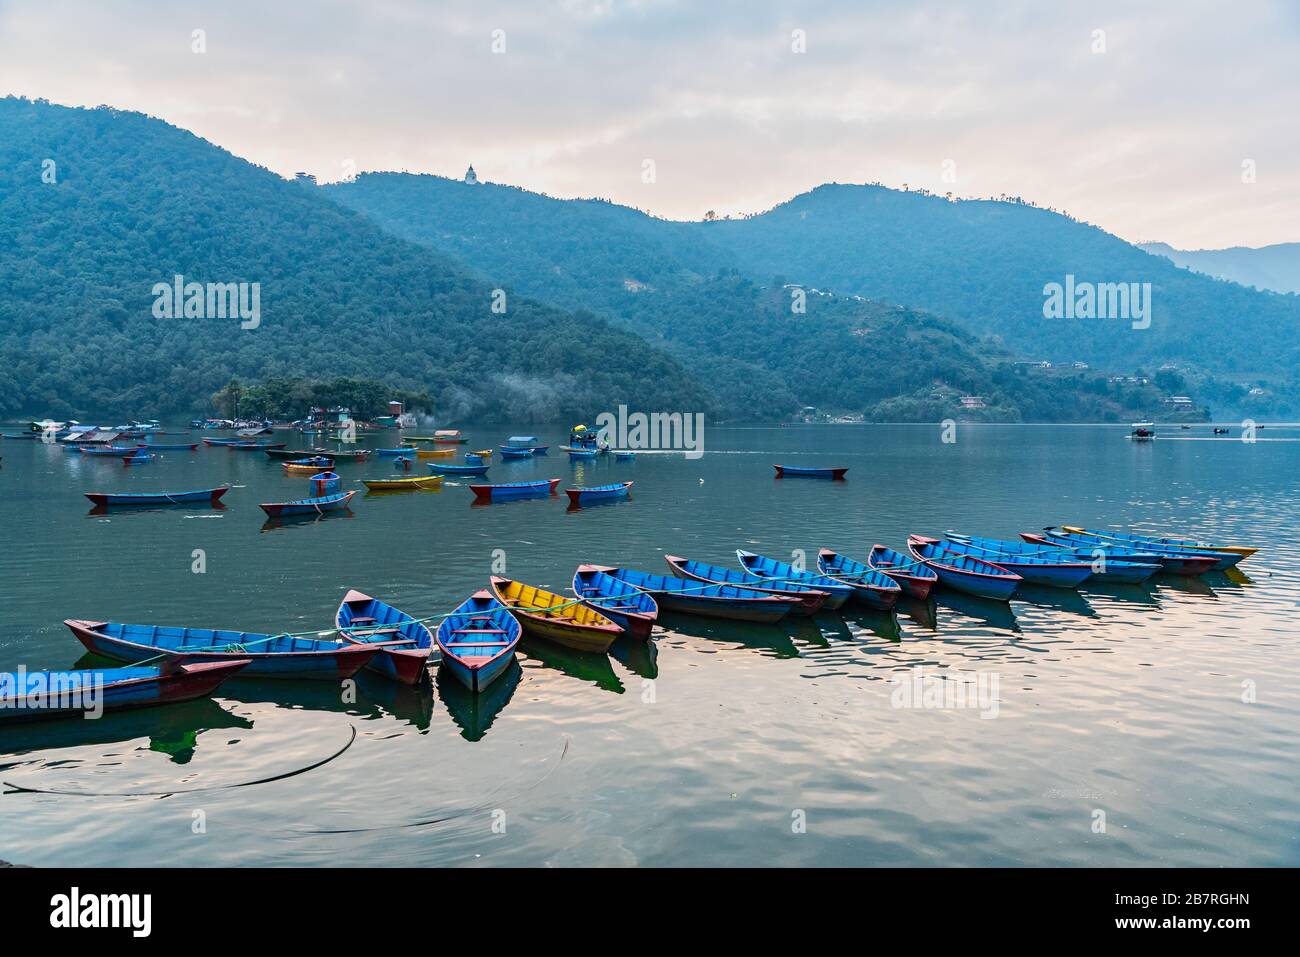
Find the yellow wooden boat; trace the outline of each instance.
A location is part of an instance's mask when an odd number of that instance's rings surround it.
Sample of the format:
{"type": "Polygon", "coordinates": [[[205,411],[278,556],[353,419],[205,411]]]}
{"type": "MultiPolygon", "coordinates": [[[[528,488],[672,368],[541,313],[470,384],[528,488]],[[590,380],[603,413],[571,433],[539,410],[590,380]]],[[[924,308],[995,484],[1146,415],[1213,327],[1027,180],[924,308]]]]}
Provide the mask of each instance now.
{"type": "Polygon", "coordinates": [[[500,602],[508,607],[518,619],[527,633],[581,651],[605,654],[622,629],[605,616],[571,599],[502,577],[492,576],[490,580],[492,591],[500,602]]]}
{"type": "MultiPolygon", "coordinates": [[[[1096,533],[1103,538],[1137,548],[1136,540],[1141,540],[1177,548],[1235,554],[1250,557],[1257,552],[1258,548],[1244,546],[1207,544],[1190,540],[1159,536],[1154,534],[1134,536],[1117,534],[1111,535],[1096,533]]],[[[1089,535],[1094,533],[1079,527],[1065,525],[1061,527],[1068,533],[1089,535]]]]}
{"type": "Polygon", "coordinates": [[[484,459],[489,459],[493,453],[493,449],[486,449],[468,453],[471,454],[476,455],[484,459]]]}
{"type": "Polygon", "coordinates": [[[433,459],[452,458],[456,455],[456,451],[452,449],[415,449],[417,456],[421,459],[433,459]]]}
{"type": "Polygon", "coordinates": [[[364,485],[371,490],[400,490],[433,489],[440,488],[444,477],[440,475],[425,475],[403,478],[396,478],[380,480],[362,480],[364,485]]]}
{"type": "Polygon", "coordinates": [[[287,474],[314,474],[331,470],[333,466],[309,465],[304,465],[285,462],[283,468],[287,474]]]}

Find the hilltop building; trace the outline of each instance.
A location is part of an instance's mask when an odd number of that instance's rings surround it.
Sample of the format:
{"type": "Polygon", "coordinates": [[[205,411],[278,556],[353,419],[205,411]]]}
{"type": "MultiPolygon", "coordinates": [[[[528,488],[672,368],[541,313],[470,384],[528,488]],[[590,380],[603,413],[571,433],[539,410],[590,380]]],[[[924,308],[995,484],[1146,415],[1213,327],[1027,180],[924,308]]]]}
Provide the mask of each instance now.
{"type": "Polygon", "coordinates": [[[471,163],[464,176],[464,182],[471,185],[478,184],[479,181],[476,173],[471,163]]]}

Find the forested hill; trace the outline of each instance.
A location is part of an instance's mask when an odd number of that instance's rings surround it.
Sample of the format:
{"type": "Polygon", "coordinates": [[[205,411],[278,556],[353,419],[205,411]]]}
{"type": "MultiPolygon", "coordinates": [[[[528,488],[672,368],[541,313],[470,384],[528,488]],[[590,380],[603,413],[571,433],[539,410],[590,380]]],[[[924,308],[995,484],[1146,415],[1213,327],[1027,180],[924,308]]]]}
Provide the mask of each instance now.
{"type": "Polygon", "coordinates": [[[1258,289],[1284,293],[1300,293],[1300,242],[1282,243],[1255,248],[1247,247],[1233,247],[1221,249],[1179,250],[1165,243],[1142,243],[1139,247],[1152,254],[1170,259],[1174,264],[1193,271],[1258,289]]]}
{"type": "Polygon", "coordinates": [[[998,337],[1008,348],[1033,358],[1082,361],[1121,370],[1172,363],[1217,375],[1247,378],[1258,376],[1293,386],[1300,359],[1300,298],[1257,291],[1185,270],[1096,228],[1054,212],[1014,202],[960,201],[873,186],[827,185],[797,197],[756,218],[699,224],[695,228],[751,274],[764,275],[775,269],[836,293],[854,293],[936,311],[980,334],[998,337]],[[1150,329],[1134,329],[1129,322],[1111,319],[1044,319],[1044,284],[1064,282],[1067,275],[1092,283],[1152,283],[1153,307],[1150,329]]]}
{"type": "Polygon", "coordinates": [[[835,412],[864,413],[871,418],[936,420],[950,415],[1007,419],[1072,420],[1118,419],[1159,413],[1160,390],[1154,385],[1114,384],[1099,372],[1040,373],[1015,364],[1015,357],[934,316],[849,296],[806,293],[806,311],[798,313],[782,277],[802,278],[795,269],[738,270],[741,257],[715,243],[709,230],[718,225],[667,222],[600,200],[558,200],[512,187],[462,182],[429,175],[369,172],[352,182],[324,187],[323,192],[404,237],[453,256],[487,276],[500,277],[525,293],[568,308],[589,308],[613,317],[678,356],[713,391],[721,407],[734,418],[779,418],[806,404],[835,412]],[[979,395],[986,404],[983,410],[961,409],[961,394],[979,395]]]}
{"type": "Polygon", "coordinates": [[[0,101],[0,385],[0,415],[156,416],[202,410],[213,392],[234,376],[242,378],[358,376],[431,393],[441,417],[490,416],[555,420],[613,408],[621,402],[652,409],[710,409],[708,394],[674,358],[597,318],[507,295],[505,314],[491,312],[493,287],[444,256],[385,232],[373,222],[160,120],[104,108],[86,111],[8,97],[0,101]],[[179,275],[189,283],[260,283],[260,324],[243,330],[238,318],[156,318],[154,287],[179,275]]]}
{"type": "MultiPolygon", "coordinates": [[[[455,256],[484,273],[505,278],[533,296],[619,315],[641,328],[672,328],[686,303],[707,315],[711,297],[700,295],[719,274],[737,273],[767,288],[790,281],[834,293],[839,300],[856,295],[950,317],[971,353],[990,355],[972,336],[989,336],[1015,357],[1091,366],[1078,393],[1071,381],[1056,380],[1054,407],[1073,406],[1072,418],[1094,415],[1093,398],[1138,412],[1146,399],[1107,388],[1096,372],[1152,375],[1165,364],[1179,369],[1164,375],[1166,392],[1193,392],[1225,409],[1264,413],[1285,409],[1288,396],[1300,392],[1295,371],[1300,354],[1300,297],[1262,293],[1183,270],[1094,227],[1019,202],[961,201],[874,186],[823,186],[759,216],[737,220],[685,223],[663,221],[601,200],[558,200],[512,187],[467,184],[435,176],[380,173],[326,188],[328,195],[371,216],[396,233],[455,256]],[[1139,330],[1118,319],[1044,319],[1044,285],[1065,282],[1067,274],[1091,283],[1151,282],[1152,326],[1139,330]],[[1268,384],[1269,399],[1246,398],[1250,386],[1268,384]]],[[[773,364],[771,350],[762,363],[808,404],[832,404],[841,398],[825,375],[796,382],[773,364]]],[[[920,364],[881,341],[866,362],[921,377],[933,365],[925,355],[920,364]]],[[[1059,414],[1020,392],[1009,399],[1027,418],[1050,418],[1059,414]]]]}

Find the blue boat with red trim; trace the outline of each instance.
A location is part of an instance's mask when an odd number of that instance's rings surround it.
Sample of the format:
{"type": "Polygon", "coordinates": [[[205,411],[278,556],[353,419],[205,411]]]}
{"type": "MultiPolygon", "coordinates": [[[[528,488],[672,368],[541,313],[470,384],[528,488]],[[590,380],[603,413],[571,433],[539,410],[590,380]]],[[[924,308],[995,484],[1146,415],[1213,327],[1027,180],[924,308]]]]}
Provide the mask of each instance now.
{"type": "Polygon", "coordinates": [[[511,483],[469,485],[478,501],[501,501],[514,499],[544,497],[553,494],[561,479],[556,478],[540,480],[511,483]]]}
{"type": "Polygon", "coordinates": [[[273,678],[337,680],[350,677],[366,665],[379,649],[367,645],[284,634],[274,635],[227,630],[117,623],[87,620],[64,620],[65,624],[89,651],[115,660],[130,662],[151,661],[162,656],[181,657],[191,661],[229,662],[244,660],[246,675],[273,678]]]}
{"type": "Polygon", "coordinates": [[[1076,588],[1092,576],[1092,565],[1073,556],[1058,556],[1054,557],[1004,554],[993,559],[985,550],[972,545],[958,537],[948,536],[946,541],[940,543],[945,550],[994,562],[1001,568],[1019,575],[1028,584],[1071,589],[1076,588]]]}
{"type": "Polygon", "coordinates": [[[1024,580],[1020,576],[988,561],[947,550],[939,540],[919,535],[909,535],[908,548],[915,559],[923,563],[936,573],[940,583],[947,587],[980,597],[1006,601],[1024,580]]]}
{"type": "Polygon", "coordinates": [[[366,665],[367,669],[404,684],[416,685],[426,676],[434,646],[433,636],[428,627],[401,610],[357,590],[348,590],[336,612],[336,625],[343,640],[375,647],[380,650],[366,665]]]}
{"type": "Polygon", "coordinates": [[[714,584],[730,584],[786,598],[797,603],[791,614],[798,616],[811,616],[821,610],[832,597],[831,593],[808,584],[792,582],[775,583],[748,571],[732,569],[671,555],[664,555],[665,560],[678,577],[714,584]]]}
{"type": "Polygon", "coordinates": [[[882,573],[898,583],[904,594],[922,601],[927,600],[938,581],[938,575],[922,562],[881,544],[875,544],[867,555],[866,566],[882,573]]]}
{"type": "Polygon", "coordinates": [[[601,566],[582,564],[575,572],[572,585],[573,594],[585,605],[607,617],[633,638],[648,640],[658,616],[658,604],[650,594],[608,575],[601,566]]]}
{"type": "Polygon", "coordinates": [[[166,659],[157,665],[46,672],[0,672],[0,723],[94,715],[101,711],[121,710],[187,701],[211,695],[224,681],[251,664],[249,658],[236,658],[226,661],[197,661],[177,657],[166,659]]]}
{"type": "Polygon", "coordinates": [[[853,588],[854,598],[878,610],[891,610],[904,592],[901,585],[889,576],[865,564],[843,556],[831,550],[823,548],[818,553],[817,566],[820,573],[853,588]]]}
{"type": "Polygon", "coordinates": [[[854,595],[854,588],[850,585],[837,581],[829,576],[798,570],[791,564],[743,550],[736,550],[736,556],[743,568],[762,579],[770,580],[777,579],[784,583],[794,582],[807,585],[827,593],[828,597],[824,606],[827,610],[838,610],[854,595]]]}
{"type": "Polygon", "coordinates": [[[1124,560],[1108,555],[1104,550],[1094,555],[1095,550],[1054,545],[1043,538],[1036,542],[996,539],[949,533],[948,539],[967,543],[988,560],[1006,566],[1001,557],[1058,557],[1064,560],[1088,562],[1092,572],[1089,583],[1140,583],[1146,581],[1161,570],[1161,565],[1154,557],[1146,562],[1124,560]]]}
{"type": "Polygon", "coordinates": [[[456,680],[473,693],[481,692],[499,678],[510,666],[523,629],[510,611],[487,590],[480,590],[468,598],[440,623],[435,638],[441,653],[440,669],[448,670],[456,680]]]}
{"type": "Polygon", "coordinates": [[[621,483],[591,487],[574,487],[566,489],[566,494],[569,498],[572,505],[577,506],[602,501],[627,497],[630,489],[634,483],[630,481],[621,483]]]}
{"type": "Polygon", "coordinates": [[[777,464],[773,466],[776,472],[776,478],[791,477],[804,477],[842,480],[849,467],[816,468],[812,467],[784,466],[777,464]]]}
{"type": "Polygon", "coordinates": [[[82,493],[97,507],[139,507],[143,506],[152,507],[180,504],[205,503],[216,505],[229,489],[229,484],[213,488],[180,492],[133,493],[82,493]]]}
{"type": "Polygon", "coordinates": [[[773,623],[784,618],[798,606],[797,601],[772,594],[727,584],[708,584],[680,578],[656,575],[638,570],[594,565],[590,566],[625,584],[649,593],[661,609],[696,615],[761,623],[773,623]]]}
{"type": "Polygon", "coordinates": [[[428,462],[427,467],[430,472],[438,474],[457,475],[485,475],[490,466],[486,464],[476,465],[464,465],[444,464],[440,462],[428,462]]]}

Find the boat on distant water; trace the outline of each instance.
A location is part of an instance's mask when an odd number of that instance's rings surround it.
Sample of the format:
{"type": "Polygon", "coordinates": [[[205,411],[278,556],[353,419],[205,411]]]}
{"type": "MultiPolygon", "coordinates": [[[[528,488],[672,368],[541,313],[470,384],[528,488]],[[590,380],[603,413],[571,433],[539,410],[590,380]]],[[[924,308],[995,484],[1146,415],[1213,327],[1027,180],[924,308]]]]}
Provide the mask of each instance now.
{"type": "Polygon", "coordinates": [[[1026,537],[1029,533],[1020,533],[1024,540],[1044,539],[1050,543],[1079,548],[1088,547],[1104,550],[1106,554],[1126,561],[1159,562],[1162,572],[1184,576],[1198,576],[1214,569],[1220,560],[1215,553],[1206,553],[1193,550],[1159,547],[1155,545],[1106,540],[1075,533],[1044,531],[1040,536],[1026,537]]]}
{"type": "Polygon", "coordinates": [[[450,459],[454,458],[456,454],[456,450],[452,449],[421,449],[413,447],[411,449],[420,460],[433,459],[450,459]]]}
{"type": "Polygon", "coordinates": [[[888,575],[865,564],[848,558],[823,547],[818,553],[817,566],[820,573],[854,588],[854,598],[880,611],[892,609],[903,592],[901,585],[888,575]]]}
{"type": "Polygon", "coordinates": [[[908,539],[908,547],[914,558],[924,563],[937,574],[939,581],[947,587],[981,597],[1006,601],[1022,582],[1021,577],[995,564],[975,557],[946,550],[940,540],[911,534],[908,539]]]}
{"type": "Polygon", "coordinates": [[[715,584],[729,584],[781,597],[796,602],[791,614],[801,616],[811,616],[821,610],[831,596],[828,592],[807,584],[795,582],[775,583],[745,570],[738,570],[672,555],[664,555],[665,560],[677,577],[715,584]]]}
{"type": "Polygon", "coordinates": [[[336,611],[336,625],[343,639],[380,650],[366,665],[367,669],[404,684],[413,685],[419,683],[426,675],[434,650],[433,635],[427,626],[401,610],[357,590],[348,590],[336,611]]]}
{"type": "Polygon", "coordinates": [[[661,608],[676,612],[759,623],[775,623],[793,612],[799,604],[799,600],[728,584],[709,584],[681,578],[656,575],[638,570],[594,565],[590,566],[628,585],[651,594],[661,608]]]}
{"type": "Polygon", "coordinates": [[[1161,570],[1161,563],[1153,556],[1146,562],[1125,560],[1094,549],[1055,544],[1040,536],[1025,535],[1025,541],[993,539],[949,533],[949,540],[962,541],[981,552],[981,557],[1001,565],[1000,556],[1063,557],[1067,560],[1087,562],[1092,570],[1088,583],[1140,583],[1147,580],[1161,570]]]}
{"type": "Polygon", "coordinates": [[[426,490],[436,489],[440,488],[443,482],[443,475],[426,475],[425,476],[399,477],[376,480],[362,480],[363,484],[371,491],[426,490]]]}
{"type": "Polygon", "coordinates": [[[141,448],[133,454],[122,457],[122,462],[124,466],[140,465],[149,463],[154,457],[153,455],[141,448]]]}
{"type": "Polygon", "coordinates": [[[899,584],[903,592],[911,597],[924,601],[929,597],[934,586],[938,581],[938,575],[920,560],[914,559],[884,545],[875,544],[868,554],[866,565],[885,574],[899,584]]]}
{"type": "Polygon", "coordinates": [[[233,658],[227,661],[192,661],[177,657],[166,659],[157,665],[47,672],[11,672],[0,674],[0,723],[85,716],[99,710],[112,711],[187,701],[211,695],[223,682],[249,665],[249,658],[233,658]]]}
{"type": "Polygon", "coordinates": [[[853,586],[837,581],[829,576],[795,569],[793,565],[738,548],[736,555],[739,562],[745,570],[765,580],[805,584],[829,594],[823,607],[827,610],[838,610],[855,594],[853,586]]]}
{"type": "Polygon", "coordinates": [[[244,438],[232,437],[230,438],[205,438],[201,440],[205,445],[212,446],[231,446],[247,442],[244,438]]]}
{"type": "Polygon", "coordinates": [[[241,451],[264,451],[270,449],[282,449],[286,447],[286,443],[249,442],[245,441],[227,445],[228,448],[241,451]]]}
{"type": "Polygon", "coordinates": [[[650,594],[610,576],[599,566],[583,564],[575,572],[572,587],[575,595],[587,606],[605,615],[632,637],[643,640],[649,639],[658,616],[658,605],[650,594]]]}
{"type": "Polygon", "coordinates": [[[555,478],[532,481],[508,483],[469,485],[477,500],[484,501],[499,501],[511,499],[545,496],[553,494],[561,479],[555,478]]]}
{"type": "Polygon", "coordinates": [[[366,645],[283,634],[275,635],[227,630],[128,624],[86,620],[65,620],[65,624],[89,651],[112,659],[133,662],[157,659],[161,655],[182,657],[188,661],[246,661],[245,674],[250,677],[337,680],[355,675],[379,650],[366,645]]]}
{"type": "Polygon", "coordinates": [[[287,473],[317,472],[323,469],[333,468],[335,462],[330,457],[321,455],[283,462],[282,466],[287,473]]]}
{"type": "Polygon", "coordinates": [[[436,444],[468,444],[468,439],[458,430],[436,430],[431,440],[436,444]]]}
{"type": "Polygon", "coordinates": [[[614,452],[616,461],[631,461],[635,459],[636,455],[635,451],[623,450],[617,450],[614,452]]]}
{"type": "Polygon", "coordinates": [[[414,447],[403,447],[399,448],[378,448],[374,450],[377,457],[402,457],[415,458],[417,451],[414,447]]]}
{"type": "Polygon", "coordinates": [[[177,504],[200,503],[218,504],[223,495],[231,488],[228,484],[213,488],[179,492],[132,493],[84,493],[85,497],[97,506],[104,507],[160,506],[177,504]]]}
{"type": "Polygon", "coordinates": [[[486,474],[490,466],[485,464],[479,465],[463,465],[447,464],[439,462],[430,462],[426,464],[430,472],[454,475],[482,475],[486,474]]]}
{"type": "Polygon", "coordinates": [[[595,449],[588,449],[572,448],[570,447],[566,449],[571,461],[586,460],[595,459],[601,452],[595,449]]]}
{"type": "Polygon", "coordinates": [[[566,494],[573,505],[579,505],[588,504],[593,502],[627,497],[630,489],[634,483],[630,481],[620,483],[590,487],[574,487],[566,489],[566,494]]]}
{"type": "Polygon", "coordinates": [[[1246,546],[1210,544],[1188,539],[1165,537],[1160,537],[1154,534],[1148,535],[1088,530],[1073,526],[1062,526],[1063,530],[1070,533],[1095,537],[1123,542],[1130,542],[1136,545],[1151,544],[1167,547],[1188,549],[1198,551],[1240,555],[1242,560],[1255,554],[1259,548],[1246,546]]]}
{"type": "Polygon", "coordinates": [[[517,448],[503,445],[499,447],[499,451],[503,460],[520,459],[533,457],[533,452],[532,448],[517,448]]]}
{"type": "Polygon", "coordinates": [[[122,457],[135,455],[142,446],[122,446],[108,445],[103,447],[87,446],[79,446],[78,451],[85,455],[96,457],[122,457]]]}
{"type": "Polygon", "coordinates": [[[805,477],[822,478],[836,480],[842,480],[849,467],[835,468],[819,468],[773,465],[777,478],[790,477],[805,477]]]}
{"type": "Polygon", "coordinates": [[[487,590],[480,590],[467,599],[438,625],[436,640],[441,653],[440,670],[445,669],[468,690],[476,694],[484,690],[500,677],[509,666],[522,633],[521,625],[511,612],[487,590]]]}
{"type": "Polygon", "coordinates": [[[1136,422],[1132,424],[1132,431],[1129,437],[1134,441],[1151,441],[1156,437],[1154,429],[1156,423],[1152,422],[1136,422]]]}
{"type": "Polygon", "coordinates": [[[270,459],[281,460],[292,460],[320,456],[330,456],[334,454],[328,448],[317,447],[312,449],[302,450],[292,450],[281,448],[269,448],[263,450],[270,459]]]}
{"type": "Polygon", "coordinates": [[[2,437],[6,440],[39,440],[41,437],[40,433],[34,432],[27,432],[23,433],[4,433],[2,437]]]}
{"type": "Polygon", "coordinates": [[[277,517],[316,514],[347,509],[352,498],[356,494],[355,490],[276,503],[263,503],[259,506],[268,516],[277,517]]]}
{"type": "Polygon", "coordinates": [[[348,461],[363,462],[368,460],[371,454],[371,450],[367,449],[361,449],[357,450],[326,450],[322,453],[338,462],[341,461],[345,462],[348,461]]]}
{"type": "Polygon", "coordinates": [[[949,536],[940,545],[947,551],[970,556],[994,563],[999,567],[1018,575],[1027,583],[1034,585],[1071,589],[1076,588],[1092,576],[1092,564],[1072,556],[1020,555],[1004,553],[996,557],[991,556],[986,550],[971,544],[960,536],[949,536]]]}
{"type": "Polygon", "coordinates": [[[617,636],[621,633],[621,628],[606,616],[580,603],[526,584],[499,576],[491,576],[491,590],[496,598],[516,615],[527,633],[582,651],[604,654],[617,636]]]}
{"type": "Polygon", "coordinates": [[[188,450],[192,451],[197,450],[199,443],[151,443],[142,447],[150,451],[165,450],[172,450],[176,451],[183,450],[188,450]]]}

